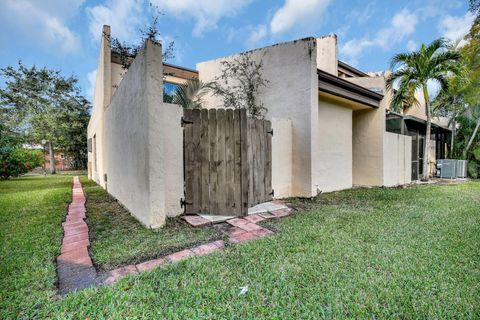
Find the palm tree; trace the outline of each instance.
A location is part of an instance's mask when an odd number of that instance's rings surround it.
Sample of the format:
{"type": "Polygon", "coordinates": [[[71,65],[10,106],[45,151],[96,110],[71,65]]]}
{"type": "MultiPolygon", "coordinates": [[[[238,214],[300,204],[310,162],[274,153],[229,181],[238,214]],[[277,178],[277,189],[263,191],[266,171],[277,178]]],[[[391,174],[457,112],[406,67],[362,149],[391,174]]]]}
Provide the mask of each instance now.
{"type": "Polygon", "coordinates": [[[200,80],[196,78],[193,78],[178,87],[173,98],[173,103],[181,105],[184,109],[190,109],[201,108],[203,102],[203,98],[210,88],[210,83],[205,83],[200,80]]]}
{"type": "Polygon", "coordinates": [[[440,86],[441,90],[446,90],[448,86],[447,76],[451,74],[458,74],[459,70],[458,63],[460,59],[460,55],[457,51],[447,50],[447,42],[443,38],[439,38],[428,45],[422,44],[419,51],[413,52],[396,54],[391,61],[392,74],[387,78],[387,88],[392,89],[394,84],[398,83],[398,88],[394,94],[393,101],[413,101],[413,96],[416,90],[422,90],[425,102],[426,110],[427,123],[424,154],[423,171],[422,180],[426,181],[429,179],[428,164],[430,152],[431,119],[432,115],[427,82],[432,81],[437,82],[440,86]]]}
{"type": "MultiPolygon", "coordinates": [[[[469,83],[466,71],[460,76],[452,76],[448,78],[449,84],[447,89],[439,93],[432,103],[433,111],[437,114],[449,118],[448,127],[452,127],[452,129],[449,157],[454,157],[457,123],[457,117],[462,115],[467,109],[467,103],[465,100],[465,91],[469,83]]],[[[463,65],[461,70],[465,70],[463,65]]]]}

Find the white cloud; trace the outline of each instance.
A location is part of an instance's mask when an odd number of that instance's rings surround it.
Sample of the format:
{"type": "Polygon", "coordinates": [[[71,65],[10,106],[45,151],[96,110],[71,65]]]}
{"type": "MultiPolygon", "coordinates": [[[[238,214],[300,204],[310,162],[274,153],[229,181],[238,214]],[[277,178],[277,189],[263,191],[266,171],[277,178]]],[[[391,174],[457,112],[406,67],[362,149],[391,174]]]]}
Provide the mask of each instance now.
{"type": "Polygon", "coordinates": [[[270,29],[273,34],[278,34],[288,30],[296,24],[312,20],[312,18],[317,17],[322,14],[330,2],[330,0],[303,0],[300,2],[293,0],[286,0],[283,6],[275,12],[270,24],[270,29]]]}
{"type": "Polygon", "coordinates": [[[49,42],[53,43],[58,40],[60,46],[61,52],[69,52],[74,51],[78,48],[79,42],[78,37],[67,27],[55,17],[45,19],[45,23],[47,27],[45,30],[45,37],[49,39],[49,42]]]}
{"type": "Polygon", "coordinates": [[[206,32],[217,28],[217,23],[221,18],[235,15],[248,4],[252,1],[250,0],[151,0],[152,4],[156,5],[163,12],[174,15],[179,18],[190,18],[195,20],[195,25],[193,31],[193,35],[197,37],[201,36],[206,32]]]}
{"type": "Polygon", "coordinates": [[[79,7],[83,4],[84,0],[46,0],[41,2],[33,0],[7,0],[2,3],[2,9],[0,13],[1,26],[4,30],[7,29],[14,30],[23,34],[23,36],[46,47],[59,48],[61,53],[68,53],[75,52],[80,46],[80,40],[77,34],[72,31],[68,26],[68,22],[77,12],[79,7]]]}
{"type": "Polygon", "coordinates": [[[348,59],[355,61],[358,56],[365,50],[369,48],[376,47],[387,49],[397,43],[401,42],[406,36],[411,34],[415,31],[418,20],[417,16],[406,9],[403,9],[392,18],[390,25],[380,30],[372,37],[356,38],[345,43],[340,50],[340,54],[348,59]]]}
{"type": "Polygon", "coordinates": [[[448,15],[443,18],[439,24],[438,28],[443,37],[456,41],[461,39],[469,32],[470,28],[473,23],[475,17],[472,13],[468,12],[463,16],[457,17],[448,15]]]}
{"type": "Polygon", "coordinates": [[[245,43],[247,48],[253,48],[258,42],[266,37],[267,33],[267,26],[264,24],[260,24],[250,32],[250,34],[245,43]]]}
{"type": "MultiPolygon", "coordinates": [[[[437,96],[440,91],[440,85],[437,81],[429,80],[428,82],[427,80],[427,85],[428,93],[430,100],[432,100],[437,96]]],[[[423,95],[422,96],[423,98],[423,95]]]]}
{"type": "Polygon", "coordinates": [[[143,22],[143,0],[109,0],[104,3],[86,9],[90,21],[89,24],[89,30],[93,40],[97,42],[100,38],[103,25],[110,25],[112,34],[114,37],[118,37],[120,41],[124,41],[129,42],[134,41],[139,29],[143,22]]]}
{"type": "Polygon", "coordinates": [[[91,70],[93,71],[88,72],[87,77],[89,85],[88,89],[87,90],[87,98],[88,98],[93,102],[95,86],[96,81],[96,77],[97,69],[91,70]]]}
{"type": "Polygon", "coordinates": [[[415,41],[411,40],[410,39],[407,43],[407,50],[412,52],[413,51],[417,50],[418,46],[418,45],[415,41]]]}

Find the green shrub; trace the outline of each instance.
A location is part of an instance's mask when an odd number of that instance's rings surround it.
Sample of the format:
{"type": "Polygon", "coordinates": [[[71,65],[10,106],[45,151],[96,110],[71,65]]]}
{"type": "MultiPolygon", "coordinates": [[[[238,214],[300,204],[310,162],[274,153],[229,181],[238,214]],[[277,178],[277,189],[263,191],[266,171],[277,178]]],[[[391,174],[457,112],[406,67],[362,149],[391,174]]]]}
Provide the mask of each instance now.
{"type": "Polygon", "coordinates": [[[480,162],[480,147],[478,147],[472,151],[472,153],[475,159],[479,162],[480,162]]]}
{"type": "Polygon", "coordinates": [[[16,177],[20,175],[24,174],[37,167],[42,165],[44,161],[41,151],[28,149],[17,147],[3,146],[5,147],[0,147],[0,179],[7,179],[11,177],[16,177]]]}
{"type": "Polygon", "coordinates": [[[470,160],[468,163],[468,169],[467,167],[468,172],[468,176],[475,179],[478,178],[478,170],[479,164],[474,160],[470,160]]]}

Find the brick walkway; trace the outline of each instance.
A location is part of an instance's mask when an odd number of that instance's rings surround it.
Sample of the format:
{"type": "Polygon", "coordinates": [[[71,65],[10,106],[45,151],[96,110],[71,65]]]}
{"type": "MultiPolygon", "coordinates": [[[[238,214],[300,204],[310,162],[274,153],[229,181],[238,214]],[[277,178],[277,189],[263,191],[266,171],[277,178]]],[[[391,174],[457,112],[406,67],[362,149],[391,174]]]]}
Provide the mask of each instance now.
{"type": "MultiPolygon", "coordinates": [[[[110,285],[119,279],[129,275],[135,275],[161,266],[167,263],[174,263],[193,256],[202,256],[221,250],[225,247],[225,242],[221,240],[200,245],[193,248],[187,249],[159,258],[133,265],[128,265],[103,273],[97,273],[90,258],[88,248],[90,244],[88,227],[84,220],[86,218],[85,197],[81,184],[77,176],[73,178],[73,198],[68,210],[66,220],[63,224],[64,236],[60,254],[57,258],[58,289],[60,294],[65,294],[73,290],[96,285],[110,285]]],[[[238,243],[258,239],[274,233],[256,223],[266,219],[279,218],[292,214],[292,209],[288,208],[265,213],[252,215],[242,218],[235,218],[226,221],[229,226],[224,232],[229,238],[229,243],[238,243]]]]}
{"type": "Polygon", "coordinates": [[[57,257],[57,268],[59,293],[64,294],[74,289],[78,289],[88,287],[94,283],[97,275],[88,251],[89,239],[88,227],[84,220],[86,211],[85,206],[85,196],[80,182],[78,177],[74,177],[73,182],[72,201],[68,208],[68,213],[63,224],[64,234],[61,250],[61,255],[57,257]]]}

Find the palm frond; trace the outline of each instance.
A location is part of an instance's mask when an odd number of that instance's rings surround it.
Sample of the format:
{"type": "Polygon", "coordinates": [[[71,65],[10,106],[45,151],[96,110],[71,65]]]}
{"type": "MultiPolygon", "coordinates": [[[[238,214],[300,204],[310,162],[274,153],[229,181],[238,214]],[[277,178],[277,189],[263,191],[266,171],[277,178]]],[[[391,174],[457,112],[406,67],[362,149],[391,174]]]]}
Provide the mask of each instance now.
{"type": "Polygon", "coordinates": [[[200,80],[196,78],[193,78],[178,87],[173,98],[173,103],[181,105],[184,109],[189,109],[202,108],[203,98],[206,94],[210,88],[210,83],[205,83],[200,80]]]}

